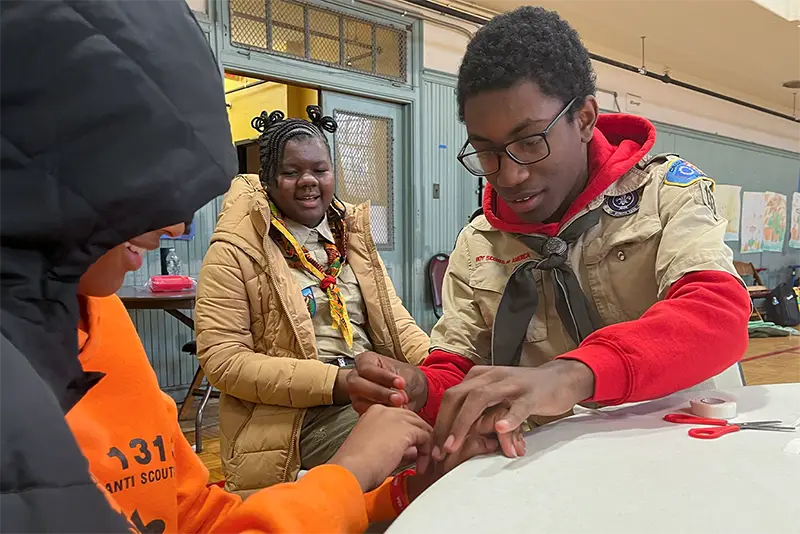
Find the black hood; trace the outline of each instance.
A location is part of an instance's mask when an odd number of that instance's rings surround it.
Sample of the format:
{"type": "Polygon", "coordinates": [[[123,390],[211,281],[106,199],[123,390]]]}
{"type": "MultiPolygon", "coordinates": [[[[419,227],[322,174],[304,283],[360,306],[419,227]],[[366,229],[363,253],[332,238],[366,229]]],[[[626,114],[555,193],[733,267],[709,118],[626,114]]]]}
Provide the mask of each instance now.
{"type": "Polygon", "coordinates": [[[66,412],[89,388],[93,378],[82,373],[77,357],[77,282],[92,262],[111,248],[140,234],[190,219],[195,210],[225,191],[237,167],[224,100],[221,74],[203,35],[184,0],[100,2],[32,1],[0,2],[2,76],[0,208],[1,333],[24,354],[53,391],[66,412]]]}

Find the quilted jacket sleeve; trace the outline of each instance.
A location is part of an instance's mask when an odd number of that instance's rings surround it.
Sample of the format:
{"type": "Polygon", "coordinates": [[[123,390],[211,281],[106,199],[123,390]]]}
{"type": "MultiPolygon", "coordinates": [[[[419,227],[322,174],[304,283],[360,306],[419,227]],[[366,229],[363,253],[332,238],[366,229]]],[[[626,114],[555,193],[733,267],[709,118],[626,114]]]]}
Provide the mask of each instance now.
{"type": "Polygon", "coordinates": [[[254,351],[254,341],[251,333],[250,304],[239,260],[240,253],[233,245],[223,242],[214,242],[205,257],[199,277],[195,312],[198,358],[210,382],[221,391],[246,401],[296,408],[301,408],[332,404],[333,389],[338,369],[315,359],[300,359],[268,356],[254,351]]]}
{"type": "Polygon", "coordinates": [[[403,302],[397,295],[382,259],[378,255],[378,264],[385,282],[393,317],[394,318],[400,341],[400,351],[407,362],[419,365],[426,359],[429,349],[430,341],[428,335],[419,327],[414,319],[404,306],[403,302]]]}

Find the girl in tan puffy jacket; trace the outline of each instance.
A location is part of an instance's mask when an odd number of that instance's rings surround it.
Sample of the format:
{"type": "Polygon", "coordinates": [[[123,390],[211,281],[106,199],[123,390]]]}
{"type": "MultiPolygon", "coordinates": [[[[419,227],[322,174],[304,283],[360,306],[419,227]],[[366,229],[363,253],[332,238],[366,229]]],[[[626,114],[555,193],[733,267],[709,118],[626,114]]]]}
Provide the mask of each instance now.
{"type": "Polygon", "coordinates": [[[223,393],[220,400],[221,452],[228,490],[246,494],[273,484],[293,480],[301,468],[306,470],[329,461],[358,419],[347,394],[346,377],[356,355],[372,351],[418,365],[426,357],[430,341],[398,299],[372,238],[368,205],[348,206],[334,197],[334,178],[329,146],[323,131],[336,132],[336,123],[316,106],[308,106],[309,120],[287,119],[278,111],[254,118],[253,125],[260,133],[261,174],[236,176],[228,192],[199,277],[195,314],[199,360],[210,382],[223,393]]]}

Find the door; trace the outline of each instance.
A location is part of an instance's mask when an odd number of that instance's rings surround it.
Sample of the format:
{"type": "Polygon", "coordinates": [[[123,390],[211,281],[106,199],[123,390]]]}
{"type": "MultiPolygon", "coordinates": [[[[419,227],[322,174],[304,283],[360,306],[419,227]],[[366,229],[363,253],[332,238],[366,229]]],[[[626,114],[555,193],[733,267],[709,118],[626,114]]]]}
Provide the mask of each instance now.
{"type": "Polygon", "coordinates": [[[321,101],[324,115],[331,115],[338,123],[338,130],[332,137],[332,147],[336,178],[336,194],[343,201],[356,205],[369,201],[371,205],[370,215],[373,238],[398,295],[403,299],[406,275],[405,262],[407,248],[405,226],[405,203],[407,182],[404,162],[403,109],[401,105],[331,92],[323,92],[321,101]]]}

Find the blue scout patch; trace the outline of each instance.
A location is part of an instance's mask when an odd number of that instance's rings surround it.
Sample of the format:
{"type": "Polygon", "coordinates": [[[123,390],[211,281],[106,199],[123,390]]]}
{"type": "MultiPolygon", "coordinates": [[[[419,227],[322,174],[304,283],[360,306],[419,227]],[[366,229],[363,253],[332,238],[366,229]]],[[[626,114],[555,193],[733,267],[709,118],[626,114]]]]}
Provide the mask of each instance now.
{"type": "Polygon", "coordinates": [[[307,287],[302,290],[302,295],[306,304],[308,310],[311,317],[315,316],[317,310],[316,301],[314,296],[312,287],[307,287]]]}
{"type": "Polygon", "coordinates": [[[678,158],[673,160],[665,174],[664,183],[670,185],[682,187],[687,187],[701,180],[709,181],[713,185],[713,180],[709,178],[699,169],[687,161],[678,158]]]}
{"type": "Polygon", "coordinates": [[[636,190],[619,196],[607,197],[603,205],[603,210],[613,217],[624,217],[633,214],[639,210],[641,198],[640,191],[636,190]]]}

